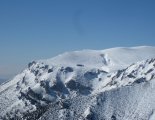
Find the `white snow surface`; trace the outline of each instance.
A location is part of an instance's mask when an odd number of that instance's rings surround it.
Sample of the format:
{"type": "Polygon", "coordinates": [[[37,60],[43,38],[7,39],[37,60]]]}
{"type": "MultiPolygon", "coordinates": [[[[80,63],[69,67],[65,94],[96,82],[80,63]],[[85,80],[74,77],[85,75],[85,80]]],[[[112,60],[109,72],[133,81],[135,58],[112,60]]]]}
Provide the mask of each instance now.
{"type": "Polygon", "coordinates": [[[103,119],[108,120],[152,120],[154,116],[155,103],[153,102],[155,98],[155,47],[145,46],[123,48],[122,47],[103,50],[86,50],[69,52],[62,54],[50,59],[34,61],[28,64],[28,67],[21,73],[16,76],[11,80],[5,83],[0,85],[0,119],[24,119],[29,120],[33,119],[48,120],[55,120],[59,119],[66,120],[70,120],[75,119],[80,120],[99,120],[103,119]]]}
{"type": "Polygon", "coordinates": [[[108,70],[109,71],[117,70],[128,66],[129,65],[133,63],[155,57],[154,50],[155,52],[155,47],[145,46],[142,46],[138,47],[120,47],[103,50],[86,50],[70,52],[67,52],[63,54],[61,54],[53,58],[46,60],[40,60],[40,62],[43,62],[47,64],[54,64],[61,65],[76,66],[77,64],[81,64],[91,68],[104,68],[108,70]]]}

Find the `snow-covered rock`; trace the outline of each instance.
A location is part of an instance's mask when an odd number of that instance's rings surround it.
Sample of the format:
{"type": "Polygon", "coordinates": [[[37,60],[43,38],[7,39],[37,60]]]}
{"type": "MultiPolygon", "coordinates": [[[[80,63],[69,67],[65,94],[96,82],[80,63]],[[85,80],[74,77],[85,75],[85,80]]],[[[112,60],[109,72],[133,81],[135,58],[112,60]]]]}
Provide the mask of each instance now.
{"type": "Polygon", "coordinates": [[[152,120],[154,115],[155,103],[154,105],[155,93],[155,47],[141,46],[143,47],[123,48],[115,48],[103,50],[87,50],[64,53],[48,60],[40,60],[29,63],[27,68],[21,73],[14,77],[14,79],[0,85],[0,119],[6,120],[11,119],[24,119],[31,120],[36,119],[45,120],[68,120],[72,119],[83,120],[87,119],[90,120],[134,120],[142,120],[140,119],[148,120],[152,120]]]}

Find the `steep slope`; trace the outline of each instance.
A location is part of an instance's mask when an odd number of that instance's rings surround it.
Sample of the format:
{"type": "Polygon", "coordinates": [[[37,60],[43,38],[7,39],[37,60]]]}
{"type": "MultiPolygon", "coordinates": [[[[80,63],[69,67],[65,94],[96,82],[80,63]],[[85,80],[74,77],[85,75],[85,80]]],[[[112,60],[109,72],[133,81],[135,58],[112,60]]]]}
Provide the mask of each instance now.
{"type": "Polygon", "coordinates": [[[18,75],[12,80],[4,84],[0,85],[0,118],[4,120],[11,119],[62,119],[66,120],[73,119],[102,119],[109,120],[114,119],[125,120],[138,119],[136,120],[145,119],[151,119],[154,114],[154,110],[155,106],[153,102],[154,97],[154,92],[155,60],[150,58],[155,58],[155,47],[135,47],[133,48],[115,48],[99,51],[91,50],[77,51],[63,54],[47,60],[34,61],[28,64],[28,67],[22,73],[18,75]]]}
{"type": "Polygon", "coordinates": [[[101,120],[99,119],[108,120],[147,120],[152,119],[152,116],[154,116],[155,102],[154,104],[155,94],[155,81],[155,59],[151,59],[145,61],[139,62],[130,66],[125,69],[117,71],[118,72],[108,74],[103,76],[101,82],[100,80],[97,88],[93,90],[96,91],[90,94],[91,95],[84,96],[78,95],[75,97],[68,99],[68,102],[69,108],[62,108],[58,105],[57,104],[53,104],[54,108],[52,107],[39,119],[45,119],[49,120],[56,119],[78,119],[85,120],[83,119],[94,120],[101,120]],[[107,82],[107,84],[103,83],[107,82]]]}
{"type": "Polygon", "coordinates": [[[108,81],[109,81],[107,85],[101,87],[103,92],[100,92],[100,95],[97,96],[96,104],[92,109],[98,118],[102,118],[107,119],[117,118],[119,120],[143,120],[141,119],[147,120],[151,119],[152,114],[154,113],[155,105],[154,101],[155,97],[155,59],[152,59],[140,62],[139,62],[128,67],[126,69],[120,70],[115,73],[111,74],[111,76],[108,75],[108,81]]]}

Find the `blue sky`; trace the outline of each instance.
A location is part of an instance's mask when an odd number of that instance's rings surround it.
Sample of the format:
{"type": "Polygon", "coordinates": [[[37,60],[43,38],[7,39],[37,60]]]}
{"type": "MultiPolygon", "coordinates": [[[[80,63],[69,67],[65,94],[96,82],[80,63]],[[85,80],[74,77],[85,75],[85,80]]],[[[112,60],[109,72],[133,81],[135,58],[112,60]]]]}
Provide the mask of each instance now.
{"type": "Polygon", "coordinates": [[[102,49],[114,47],[127,46],[131,46],[148,45],[155,46],[155,0],[0,0],[0,66],[0,77],[5,78],[11,77],[21,71],[26,66],[28,62],[37,59],[41,59],[50,58],[58,54],[68,51],[86,49],[102,49]]]}

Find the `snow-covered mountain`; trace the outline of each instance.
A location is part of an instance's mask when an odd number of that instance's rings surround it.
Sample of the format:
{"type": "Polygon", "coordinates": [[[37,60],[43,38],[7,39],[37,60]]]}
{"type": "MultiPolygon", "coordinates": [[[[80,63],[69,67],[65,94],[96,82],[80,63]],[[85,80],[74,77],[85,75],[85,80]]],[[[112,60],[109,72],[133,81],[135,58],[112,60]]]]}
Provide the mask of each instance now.
{"type": "Polygon", "coordinates": [[[70,52],[62,54],[47,60],[32,61],[25,70],[16,76],[11,81],[4,83],[0,86],[0,119],[5,120],[13,119],[40,120],[154,120],[155,118],[155,69],[155,47],[143,46],[142,47],[122,48],[115,48],[103,50],[87,50],[70,52]]]}

